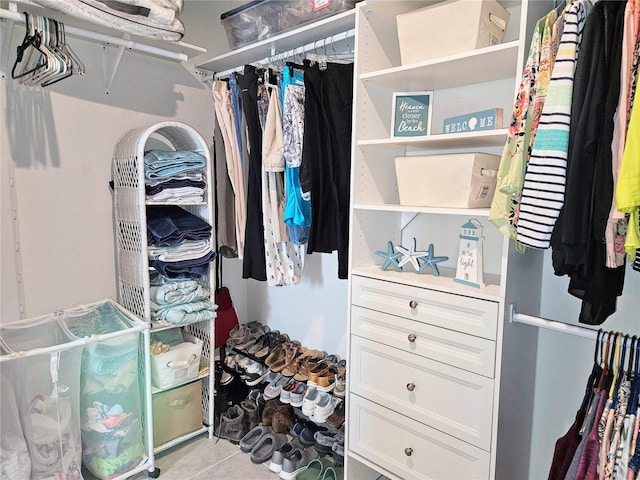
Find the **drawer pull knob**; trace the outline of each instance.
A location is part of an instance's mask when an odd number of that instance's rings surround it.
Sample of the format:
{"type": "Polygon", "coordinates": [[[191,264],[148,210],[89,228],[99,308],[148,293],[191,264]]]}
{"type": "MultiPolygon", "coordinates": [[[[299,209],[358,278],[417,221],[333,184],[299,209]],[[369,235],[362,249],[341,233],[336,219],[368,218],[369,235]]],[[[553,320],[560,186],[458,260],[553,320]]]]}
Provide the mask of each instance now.
{"type": "Polygon", "coordinates": [[[408,383],[406,386],[407,390],[409,391],[413,391],[415,388],[415,384],[413,383],[408,383]]]}
{"type": "Polygon", "coordinates": [[[416,302],[418,301],[413,300],[412,299],[409,303],[410,308],[413,309],[417,308],[418,303],[416,302]]]}
{"type": "Polygon", "coordinates": [[[408,335],[408,339],[411,343],[415,342],[417,337],[416,336],[416,335],[412,333],[408,335]]]}
{"type": "Polygon", "coordinates": [[[404,452],[406,456],[411,456],[413,452],[413,449],[409,447],[407,448],[405,448],[404,452]]]}

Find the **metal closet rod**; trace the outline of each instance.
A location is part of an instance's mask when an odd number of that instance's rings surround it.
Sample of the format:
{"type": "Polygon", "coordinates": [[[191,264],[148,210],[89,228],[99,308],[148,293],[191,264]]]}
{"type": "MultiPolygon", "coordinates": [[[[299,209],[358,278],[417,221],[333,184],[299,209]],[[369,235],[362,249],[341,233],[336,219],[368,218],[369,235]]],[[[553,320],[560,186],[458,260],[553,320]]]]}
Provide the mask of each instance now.
{"type": "MultiPolygon", "coordinates": [[[[180,62],[188,61],[188,57],[185,53],[176,52],[133,41],[127,39],[104,34],[71,26],[65,24],[65,33],[77,37],[97,42],[112,44],[134,50],[159,56],[168,59],[180,62]]],[[[5,9],[0,9],[0,19],[5,19],[24,24],[25,22],[25,16],[20,13],[5,9]]]]}
{"type": "MultiPolygon", "coordinates": [[[[314,41],[299,47],[294,48],[281,52],[277,52],[273,46],[271,55],[260,60],[257,60],[250,63],[263,64],[267,64],[287,59],[299,54],[307,53],[313,50],[322,49],[326,46],[334,43],[340,41],[355,37],[355,28],[350,30],[332,35],[328,37],[314,41]]],[[[233,68],[219,72],[215,72],[212,77],[205,77],[204,80],[215,78],[215,79],[226,78],[231,74],[242,69],[244,65],[240,65],[233,68]]],[[[331,58],[331,53],[326,56],[331,58]]]]}
{"type": "Polygon", "coordinates": [[[509,321],[513,323],[521,323],[552,330],[585,338],[596,340],[598,331],[594,329],[585,327],[577,326],[557,321],[515,312],[515,304],[511,303],[509,307],[509,321]]]}

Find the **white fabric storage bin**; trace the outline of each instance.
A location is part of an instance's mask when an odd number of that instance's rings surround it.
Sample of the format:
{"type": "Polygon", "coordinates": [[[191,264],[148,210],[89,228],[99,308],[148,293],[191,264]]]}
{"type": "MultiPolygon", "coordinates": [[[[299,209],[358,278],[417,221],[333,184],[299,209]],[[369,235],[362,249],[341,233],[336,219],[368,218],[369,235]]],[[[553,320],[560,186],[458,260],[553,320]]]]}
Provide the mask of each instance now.
{"type": "Polygon", "coordinates": [[[203,341],[191,334],[182,331],[184,341],[175,345],[171,345],[169,352],[151,356],[151,363],[152,383],[155,388],[165,388],[197,377],[199,370],[203,346],[203,341]]]}
{"type": "Polygon", "coordinates": [[[402,64],[404,65],[428,60],[498,44],[502,42],[510,14],[495,0],[448,0],[397,16],[397,25],[402,64]]]}
{"type": "Polygon", "coordinates": [[[500,156],[482,153],[462,153],[455,154],[402,157],[395,157],[395,164],[399,196],[401,205],[414,206],[460,208],[481,208],[490,206],[496,186],[496,176],[500,161],[500,156]]]}

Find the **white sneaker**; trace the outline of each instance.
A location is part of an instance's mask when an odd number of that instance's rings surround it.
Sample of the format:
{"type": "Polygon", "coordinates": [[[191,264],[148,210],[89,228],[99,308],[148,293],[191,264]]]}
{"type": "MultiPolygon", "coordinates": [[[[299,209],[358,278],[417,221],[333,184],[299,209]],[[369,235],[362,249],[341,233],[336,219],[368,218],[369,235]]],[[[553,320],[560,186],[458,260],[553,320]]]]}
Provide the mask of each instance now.
{"type": "Polygon", "coordinates": [[[337,400],[331,394],[323,392],[319,392],[318,397],[314,405],[313,414],[313,421],[316,423],[325,423],[328,417],[333,413],[335,409],[337,404],[337,400]]]}
{"type": "Polygon", "coordinates": [[[313,416],[315,403],[318,398],[320,392],[318,391],[316,387],[310,386],[312,387],[308,387],[307,391],[303,399],[302,406],[302,413],[307,416],[313,416]]]}

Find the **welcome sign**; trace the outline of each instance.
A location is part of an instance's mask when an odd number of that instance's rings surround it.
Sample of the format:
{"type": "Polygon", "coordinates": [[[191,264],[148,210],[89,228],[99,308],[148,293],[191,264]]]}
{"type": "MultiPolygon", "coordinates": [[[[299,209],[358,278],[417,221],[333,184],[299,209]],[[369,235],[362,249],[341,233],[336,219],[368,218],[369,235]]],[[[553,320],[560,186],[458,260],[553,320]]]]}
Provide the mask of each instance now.
{"type": "Polygon", "coordinates": [[[497,129],[502,128],[503,109],[499,108],[485,110],[448,118],[444,119],[443,129],[443,133],[467,133],[477,131],[497,129]]]}
{"type": "Polygon", "coordinates": [[[392,120],[392,137],[417,137],[426,136],[430,134],[431,127],[432,91],[424,91],[422,92],[394,92],[393,97],[392,120]]]}

